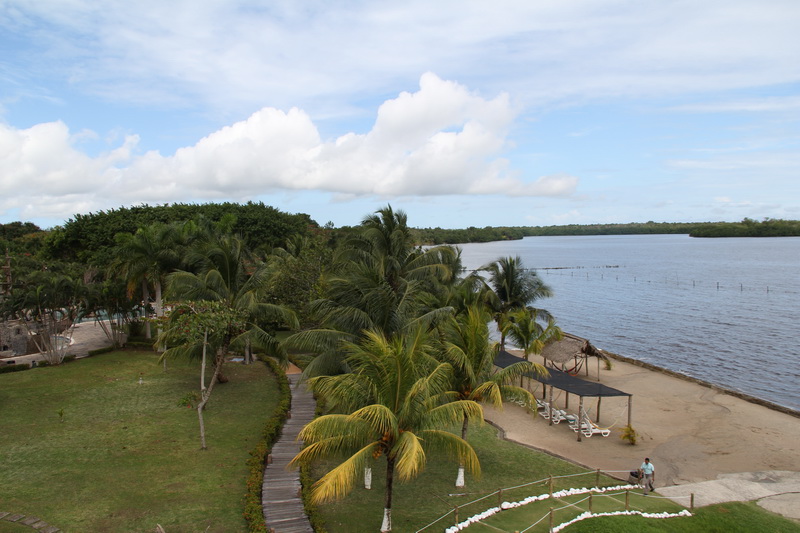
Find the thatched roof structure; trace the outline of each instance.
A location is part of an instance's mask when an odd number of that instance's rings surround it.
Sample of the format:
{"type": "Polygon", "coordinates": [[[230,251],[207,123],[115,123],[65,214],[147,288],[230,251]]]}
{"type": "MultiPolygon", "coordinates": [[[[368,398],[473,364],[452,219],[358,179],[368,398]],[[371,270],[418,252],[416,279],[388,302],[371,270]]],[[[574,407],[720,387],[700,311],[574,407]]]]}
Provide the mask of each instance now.
{"type": "Polygon", "coordinates": [[[597,357],[608,362],[608,357],[592,345],[588,340],[566,333],[564,333],[562,340],[553,342],[547,345],[542,352],[542,356],[548,361],[560,366],[574,362],[579,358],[597,357]]]}

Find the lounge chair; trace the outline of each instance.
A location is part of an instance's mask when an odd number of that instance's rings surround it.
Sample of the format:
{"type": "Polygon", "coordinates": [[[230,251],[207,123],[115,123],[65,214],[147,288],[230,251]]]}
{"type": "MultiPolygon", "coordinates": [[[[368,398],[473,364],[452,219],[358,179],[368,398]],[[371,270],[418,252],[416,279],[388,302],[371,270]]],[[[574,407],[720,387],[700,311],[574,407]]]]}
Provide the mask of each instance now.
{"type": "Polygon", "coordinates": [[[552,409],[551,414],[552,419],[554,424],[558,424],[562,421],[566,421],[570,424],[577,423],[578,416],[570,413],[565,410],[556,409],[552,409]]]}

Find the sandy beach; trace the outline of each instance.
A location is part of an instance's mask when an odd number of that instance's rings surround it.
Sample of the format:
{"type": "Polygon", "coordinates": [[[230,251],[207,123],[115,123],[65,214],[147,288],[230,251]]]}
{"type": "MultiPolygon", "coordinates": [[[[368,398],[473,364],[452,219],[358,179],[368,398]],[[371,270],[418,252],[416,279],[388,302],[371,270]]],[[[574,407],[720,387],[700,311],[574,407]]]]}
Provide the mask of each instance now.
{"type": "MultiPolygon", "coordinates": [[[[640,438],[634,447],[620,438],[620,428],[627,423],[627,397],[611,397],[602,399],[599,426],[612,426],[610,437],[595,436],[578,441],[566,421],[554,426],[535,413],[517,405],[506,403],[502,411],[484,407],[486,421],[501,429],[505,438],[552,454],[594,469],[601,469],[623,479],[648,456],[656,466],[656,487],[672,497],[679,495],[681,487],[691,487],[691,492],[702,494],[697,504],[704,505],[721,501],[759,499],[762,506],[791,517],[800,518],[796,509],[800,504],[800,417],[751,402],[715,388],[624,361],[613,360],[610,371],[600,365],[600,383],[632,394],[632,424],[640,438]],[[759,485],[737,480],[759,480],[759,485]]],[[[581,372],[581,379],[598,380],[597,363],[590,358],[588,376],[581,372]]],[[[555,390],[554,403],[561,408],[565,407],[567,394],[555,390]]],[[[586,397],[585,404],[594,420],[596,414],[596,399],[586,397]]],[[[577,413],[579,398],[570,394],[568,411],[577,413]]],[[[542,397],[542,386],[531,379],[530,387],[538,399],[542,397]]]]}
{"type": "MultiPolygon", "coordinates": [[[[614,359],[612,369],[600,369],[600,383],[633,394],[632,423],[640,438],[635,447],[620,439],[620,427],[627,423],[627,397],[603,398],[599,426],[613,426],[611,437],[594,436],[577,443],[576,435],[566,423],[550,426],[547,420],[514,404],[507,404],[502,411],[485,408],[485,418],[504,430],[506,438],[564,457],[593,469],[622,472],[637,468],[644,458],[649,456],[657,468],[657,484],[661,486],[711,480],[722,474],[776,470],[800,471],[800,418],[759,405],[693,382],[614,359]]],[[[582,379],[597,380],[597,366],[590,361],[590,376],[580,374],[582,379]]],[[[570,411],[577,412],[579,398],[570,395],[570,411]]],[[[563,409],[566,398],[564,393],[556,394],[556,404],[563,409]]],[[[596,403],[595,399],[587,398],[586,403],[594,417],[596,403]]],[[[536,396],[541,398],[541,386],[532,381],[536,396]]]]}

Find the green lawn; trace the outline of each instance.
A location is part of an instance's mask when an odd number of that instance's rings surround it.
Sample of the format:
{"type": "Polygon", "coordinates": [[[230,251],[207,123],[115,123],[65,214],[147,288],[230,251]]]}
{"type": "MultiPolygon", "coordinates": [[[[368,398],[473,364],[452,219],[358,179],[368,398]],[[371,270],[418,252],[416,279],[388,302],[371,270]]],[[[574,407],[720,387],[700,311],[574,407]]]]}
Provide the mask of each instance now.
{"type": "MultiPolygon", "coordinates": [[[[583,468],[542,453],[501,440],[489,425],[471,430],[469,439],[479,456],[483,472],[480,480],[468,479],[467,488],[457,491],[454,486],[457,466],[441,457],[430,458],[425,473],[410,483],[395,483],[393,507],[393,530],[400,533],[415,532],[450,512],[448,516],[423,531],[440,532],[455,523],[453,509],[459,506],[459,521],[498,505],[501,500],[512,502],[548,492],[548,484],[527,485],[530,481],[585,472],[583,468]],[[504,491],[501,498],[495,493],[498,488],[515,487],[519,485],[526,486],[504,491]]],[[[688,518],[652,519],[626,516],[584,520],[567,528],[567,532],[638,532],[648,531],[671,532],[755,532],[768,531],[800,533],[800,525],[763,510],[754,504],[726,504],[697,510],[697,516],[688,518]]],[[[339,502],[320,506],[319,511],[330,533],[374,533],[381,524],[384,493],[384,462],[376,460],[373,475],[373,488],[368,492],[361,482],[347,498],[339,502]]],[[[566,508],[555,512],[554,526],[568,521],[588,509],[587,495],[575,495],[554,500],[548,499],[498,513],[486,520],[485,524],[474,524],[464,531],[475,533],[513,532],[526,530],[530,533],[545,533],[550,523],[547,517],[535,527],[527,528],[548,514],[550,508],[566,508]]],[[[669,500],[651,496],[645,497],[637,490],[629,493],[629,509],[647,512],[679,512],[684,508],[669,500]]],[[[625,493],[614,495],[593,495],[591,508],[595,512],[625,510],[625,493]]],[[[554,479],[554,490],[595,486],[595,473],[554,479]]],[[[601,476],[600,486],[621,485],[621,481],[601,476]]],[[[325,468],[320,465],[315,471],[320,476],[325,468]]]]}
{"type": "MultiPolygon", "coordinates": [[[[482,468],[481,480],[467,478],[467,488],[456,490],[454,486],[458,465],[443,457],[431,457],[423,475],[408,483],[395,483],[393,507],[393,528],[399,532],[415,531],[459,506],[460,521],[498,504],[498,496],[494,495],[475,503],[469,503],[500,489],[526,484],[532,481],[545,478],[551,473],[555,475],[575,474],[585,472],[583,468],[542,453],[498,439],[496,429],[487,426],[470,429],[469,439],[478,454],[482,468]]],[[[333,533],[345,532],[352,533],[379,531],[382,518],[385,461],[375,461],[372,490],[366,491],[360,483],[344,501],[319,507],[328,530],[333,533]]],[[[534,486],[528,486],[502,492],[502,501],[520,501],[531,494],[540,494],[548,491],[547,482],[534,486]]],[[[554,490],[572,487],[594,486],[595,473],[580,476],[554,479],[554,490]]],[[[454,523],[452,512],[449,517],[439,522],[427,531],[440,532],[454,523]]],[[[601,475],[600,485],[615,485],[621,483],[601,475]]]]}
{"type": "MultiPolygon", "coordinates": [[[[0,375],[0,510],[36,516],[66,531],[151,531],[160,523],[168,533],[201,531],[216,532],[246,531],[242,508],[249,449],[254,447],[265,422],[277,405],[276,381],[264,364],[225,366],[230,382],[216,387],[205,415],[208,450],[200,451],[196,410],[179,406],[180,400],[199,387],[199,365],[172,361],[164,374],[155,354],[147,352],[112,352],[60,366],[0,375]],[[58,412],[63,409],[63,422],[58,412]]],[[[17,526],[0,525],[0,531],[19,531],[17,526]]]]}

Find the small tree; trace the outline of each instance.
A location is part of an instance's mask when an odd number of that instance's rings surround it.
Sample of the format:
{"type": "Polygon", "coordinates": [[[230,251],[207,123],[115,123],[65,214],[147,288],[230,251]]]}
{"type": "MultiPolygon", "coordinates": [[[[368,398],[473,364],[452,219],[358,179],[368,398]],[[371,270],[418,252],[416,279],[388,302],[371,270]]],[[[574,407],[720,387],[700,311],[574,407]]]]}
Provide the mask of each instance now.
{"type": "Polygon", "coordinates": [[[125,282],[118,279],[110,279],[87,286],[80,314],[81,318],[92,316],[96,324],[100,326],[114,347],[120,347],[124,341],[126,326],[129,326],[137,314],[137,302],[133,300],[127,292],[125,282]]]}
{"type": "Polygon", "coordinates": [[[246,320],[242,313],[228,307],[220,302],[208,301],[188,302],[176,305],[165,317],[163,333],[159,336],[158,343],[172,346],[163,353],[161,358],[180,357],[201,358],[200,388],[201,398],[197,405],[197,411],[200,431],[201,449],[207,449],[203,411],[210,398],[223,366],[231,340],[245,332],[246,320]],[[213,354],[212,377],[206,386],[205,373],[209,348],[213,354]]]}
{"type": "Polygon", "coordinates": [[[26,329],[38,350],[43,354],[47,362],[52,365],[61,364],[65,358],[74,321],[78,314],[83,288],[82,283],[64,275],[44,271],[34,273],[29,277],[24,286],[17,289],[3,302],[2,309],[4,318],[18,320],[26,329]]]}

